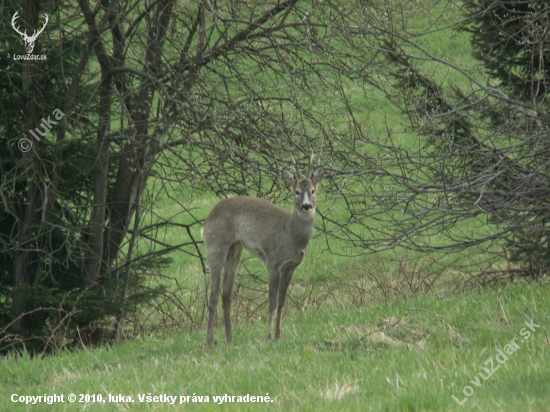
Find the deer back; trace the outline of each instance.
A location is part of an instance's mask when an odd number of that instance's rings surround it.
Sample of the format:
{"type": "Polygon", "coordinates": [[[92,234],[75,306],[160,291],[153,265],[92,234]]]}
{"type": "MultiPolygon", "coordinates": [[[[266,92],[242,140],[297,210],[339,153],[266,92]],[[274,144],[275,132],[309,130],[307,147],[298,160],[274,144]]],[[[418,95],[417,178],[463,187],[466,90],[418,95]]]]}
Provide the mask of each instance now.
{"type": "Polygon", "coordinates": [[[219,202],[213,209],[205,221],[202,234],[208,249],[223,248],[239,242],[248,250],[265,262],[280,259],[292,258],[306,248],[310,238],[313,227],[313,221],[303,222],[307,225],[296,225],[296,217],[291,213],[278,207],[269,201],[254,197],[245,196],[225,199],[219,202]]]}

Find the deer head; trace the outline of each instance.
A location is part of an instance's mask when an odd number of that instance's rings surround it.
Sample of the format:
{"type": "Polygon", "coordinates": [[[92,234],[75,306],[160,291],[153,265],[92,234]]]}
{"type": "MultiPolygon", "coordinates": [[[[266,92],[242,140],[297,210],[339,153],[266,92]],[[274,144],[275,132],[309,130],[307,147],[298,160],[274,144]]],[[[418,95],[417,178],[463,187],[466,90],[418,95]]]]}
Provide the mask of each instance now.
{"type": "Polygon", "coordinates": [[[25,43],[25,47],[28,54],[32,53],[34,48],[35,42],[37,38],[43,31],[47,24],[49,20],[49,16],[46,14],[44,14],[44,22],[42,28],[37,31],[36,28],[31,36],[27,35],[27,29],[25,32],[21,32],[19,28],[16,25],[16,20],[18,17],[19,13],[17,10],[15,14],[14,14],[11,22],[12,26],[17,33],[20,34],[25,43]]]}
{"type": "Polygon", "coordinates": [[[294,198],[295,210],[305,216],[313,217],[315,212],[316,196],[316,190],[318,183],[324,178],[324,167],[317,167],[311,176],[310,173],[314,157],[313,152],[310,157],[307,171],[305,176],[302,175],[298,166],[294,158],[290,156],[296,170],[297,176],[287,170],[283,170],[283,178],[284,180],[294,192],[294,198]]]}

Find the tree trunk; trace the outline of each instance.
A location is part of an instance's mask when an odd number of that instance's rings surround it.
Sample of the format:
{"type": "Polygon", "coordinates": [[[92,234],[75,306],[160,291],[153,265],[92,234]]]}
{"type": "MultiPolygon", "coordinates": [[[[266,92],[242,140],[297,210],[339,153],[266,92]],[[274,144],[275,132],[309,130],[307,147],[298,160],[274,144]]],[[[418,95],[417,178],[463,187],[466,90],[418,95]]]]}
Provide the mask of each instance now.
{"type": "MultiPolygon", "coordinates": [[[[36,252],[40,247],[40,239],[37,235],[32,237],[33,244],[28,243],[30,233],[37,228],[40,222],[40,212],[44,206],[40,190],[38,159],[37,152],[39,148],[34,141],[35,147],[24,155],[23,162],[27,177],[28,189],[24,203],[17,208],[18,218],[17,237],[15,241],[17,245],[14,258],[14,268],[13,281],[14,293],[12,297],[11,315],[13,323],[11,329],[13,333],[24,333],[27,329],[27,323],[22,316],[27,310],[27,302],[28,297],[24,288],[30,283],[30,274],[37,270],[38,257],[36,252]]],[[[36,89],[34,79],[39,63],[28,59],[24,64],[22,79],[25,103],[23,112],[25,120],[25,130],[31,130],[38,126],[40,115],[37,100],[39,95],[36,89]]],[[[21,23],[21,29],[36,28],[39,20],[38,16],[40,1],[36,0],[24,0],[22,4],[21,23]]]]}
{"type": "MultiPolygon", "coordinates": [[[[112,263],[117,255],[128,230],[128,226],[135,208],[135,202],[143,188],[149,168],[147,159],[151,159],[155,154],[156,146],[148,132],[151,105],[156,91],[156,85],[148,78],[142,80],[137,98],[132,108],[132,119],[134,123],[133,138],[123,146],[120,155],[117,176],[114,188],[114,196],[109,208],[110,216],[104,251],[104,264],[103,273],[107,274],[112,263]]],[[[155,20],[149,32],[149,38],[145,66],[142,71],[146,73],[154,72],[159,67],[168,26],[172,15],[174,0],[167,0],[159,4],[155,20]]]]}
{"type": "Polygon", "coordinates": [[[112,62],[101,40],[99,29],[96,24],[92,11],[87,0],[78,0],[78,2],[90,31],[93,49],[98,59],[101,70],[101,80],[99,88],[100,99],[99,110],[99,120],[97,138],[97,146],[98,150],[94,173],[94,197],[92,213],[90,224],[92,229],[89,244],[88,260],[86,265],[87,281],[87,286],[90,287],[96,283],[99,277],[103,254],[105,216],[107,199],[109,152],[109,144],[108,140],[110,128],[111,100],[112,93],[111,84],[111,74],[112,62]]]}

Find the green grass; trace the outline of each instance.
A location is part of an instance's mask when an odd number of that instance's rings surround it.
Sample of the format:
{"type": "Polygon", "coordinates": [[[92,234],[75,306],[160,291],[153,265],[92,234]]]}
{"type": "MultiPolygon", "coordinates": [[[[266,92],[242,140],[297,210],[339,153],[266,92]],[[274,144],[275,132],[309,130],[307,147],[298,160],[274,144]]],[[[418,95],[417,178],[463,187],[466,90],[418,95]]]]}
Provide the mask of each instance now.
{"type": "Polygon", "coordinates": [[[9,357],[0,362],[1,410],[52,410],[52,406],[43,403],[30,406],[10,402],[11,395],[91,394],[132,396],[134,403],[78,404],[56,404],[54,410],[174,410],[181,405],[139,402],[138,394],[179,396],[209,396],[210,402],[185,405],[189,410],[275,410],[332,411],[337,410],[414,411],[470,410],[489,411],[544,411],[550,403],[550,364],[548,335],[550,328],[550,288],[546,285],[519,283],[500,290],[479,290],[469,294],[449,295],[442,299],[434,294],[422,295],[410,300],[377,305],[369,308],[308,310],[285,318],[281,342],[264,342],[265,322],[235,325],[233,345],[224,344],[222,327],[216,331],[217,344],[210,348],[203,346],[204,330],[189,334],[182,332],[158,339],[152,337],[135,340],[108,348],[87,350],[39,359],[9,357]],[[518,348],[489,379],[480,379],[479,388],[471,382],[512,338],[517,338],[518,348]],[[269,396],[273,403],[214,403],[212,397],[226,394],[236,396],[269,396]],[[522,343],[520,334],[525,320],[532,320],[541,327],[522,343]],[[464,400],[463,389],[470,385],[474,391],[461,408],[451,397],[464,400]]]}

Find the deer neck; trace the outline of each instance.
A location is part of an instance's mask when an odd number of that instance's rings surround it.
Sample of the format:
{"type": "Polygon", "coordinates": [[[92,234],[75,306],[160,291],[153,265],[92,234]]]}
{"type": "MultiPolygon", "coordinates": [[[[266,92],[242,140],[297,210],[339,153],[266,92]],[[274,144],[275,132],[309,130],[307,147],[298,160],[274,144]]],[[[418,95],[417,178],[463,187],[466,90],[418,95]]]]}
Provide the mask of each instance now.
{"type": "Polygon", "coordinates": [[[301,213],[296,210],[294,210],[290,224],[291,230],[295,240],[297,244],[302,244],[306,247],[311,237],[314,225],[314,213],[305,216],[301,213]]]}

